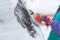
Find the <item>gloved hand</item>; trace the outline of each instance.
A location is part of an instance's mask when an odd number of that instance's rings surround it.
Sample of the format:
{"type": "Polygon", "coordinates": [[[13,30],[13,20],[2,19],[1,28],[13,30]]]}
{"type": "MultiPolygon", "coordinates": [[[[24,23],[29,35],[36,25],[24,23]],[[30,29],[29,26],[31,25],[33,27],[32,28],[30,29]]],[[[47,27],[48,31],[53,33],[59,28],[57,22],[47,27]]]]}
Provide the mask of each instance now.
{"type": "Polygon", "coordinates": [[[46,16],[42,16],[42,20],[45,22],[46,26],[52,25],[50,24],[54,21],[53,20],[49,18],[49,17],[45,15],[46,16]]]}

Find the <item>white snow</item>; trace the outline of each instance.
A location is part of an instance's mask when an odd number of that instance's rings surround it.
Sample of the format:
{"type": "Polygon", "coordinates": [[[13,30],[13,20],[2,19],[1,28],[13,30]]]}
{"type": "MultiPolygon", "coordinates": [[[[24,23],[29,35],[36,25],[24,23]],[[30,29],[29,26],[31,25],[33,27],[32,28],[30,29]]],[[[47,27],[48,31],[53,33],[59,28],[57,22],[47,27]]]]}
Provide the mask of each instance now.
{"type": "MultiPolygon", "coordinates": [[[[33,38],[29,36],[29,34],[27,33],[26,29],[23,29],[21,26],[17,21],[14,15],[14,8],[16,5],[17,4],[17,0],[0,0],[0,40],[41,40],[41,38],[40,35],[37,36],[37,38],[33,38]]],[[[55,12],[57,10],[59,3],[58,3],[59,1],[53,0],[53,1],[52,0],[50,1],[50,0],[38,0],[38,1],[36,0],[35,2],[32,3],[29,1],[27,2],[27,4],[30,4],[31,3],[30,7],[29,5],[27,5],[28,6],[28,8],[32,9],[34,12],[40,12],[41,11],[41,12],[55,12]],[[42,10],[40,10],[40,8],[43,9],[43,11],[42,10]],[[36,3],[36,2],[38,2],[36,3]],[[40,1],[40,2],[39,2],[40,1]]],[[[46,29],[46,26],[41,26],[41,28],[44,35],[45,40],[47,40],[48,37],[51,29],[50,27],[48,29],[46,29]]],[[[38,33],[41,33],[39,32],[40,29],[38,30],[38,33]]],[[[43,38],[43,37],[42,37],[43,38]]]]}

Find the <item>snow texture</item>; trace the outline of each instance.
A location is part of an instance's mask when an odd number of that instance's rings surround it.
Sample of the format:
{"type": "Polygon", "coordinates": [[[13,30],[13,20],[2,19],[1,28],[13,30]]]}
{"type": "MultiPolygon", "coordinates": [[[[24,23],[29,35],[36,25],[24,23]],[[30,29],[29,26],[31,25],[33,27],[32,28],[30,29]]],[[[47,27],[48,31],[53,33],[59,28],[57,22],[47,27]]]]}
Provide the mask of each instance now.
{"type": "MultiPolygon", "coordinates": [[[[22,28],[21,25],[17,21],[16,17],[14,16],[14,9],[17,3],[17,0],[0,0],[0,40],[41,40],[45,38],[45,40],[47,40],[48,37],[51,29],[49,26],[48,30],[46,29],[46,26],[44,26],[42,25],[42,26],[40,26],[43,33],[44,35],[44,38],[43,37],[41,37],[40,31],[39,31],[40,29],[36,28],[37,32],[39,33],[38,36],[36,38],[33,38],[29,36],[28,32],[27,31],[27,30],[22,28]]],[[[44,0],[40,0],[40,2],[39,2],[39,0],[38,1],[37,0],[33,2],[33,3],[30,5],[31,1],[29,1],[27,2],[27,5],[29,9],[32,9],[34,12],[40,12],[41,11],[41,12],[55,12],[57,9],[59,4],[59,1],[56,0],[54,0],[53,1],[51,0],[51,1],[50,0],[46,0],[44,1],[44,0]],[[40,10],[40,8],[45,10],[42,11],[42,10],[40,10]],[[36,4],[35,2],[37,2],[36,4]],[[39,4],[39,3],[41,3],[39,4]],[[28,4],[29,4],[29,5],[28,4]],[[30,6],[29,6],[30,5],[30,6]]]]}

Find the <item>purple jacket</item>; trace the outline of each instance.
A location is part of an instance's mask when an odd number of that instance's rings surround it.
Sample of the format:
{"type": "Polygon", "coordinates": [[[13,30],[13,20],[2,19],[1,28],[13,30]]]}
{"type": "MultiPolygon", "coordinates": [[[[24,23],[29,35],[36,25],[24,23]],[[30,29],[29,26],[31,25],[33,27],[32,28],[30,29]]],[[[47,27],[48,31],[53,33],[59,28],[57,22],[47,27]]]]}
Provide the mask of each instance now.
{"type": "Polygon", "coordinates": [[[60,22],[55,20],[54,20],[51,26],[52,27],[52,31],[53,29],[59,36],[60,34],[60,22]]]}

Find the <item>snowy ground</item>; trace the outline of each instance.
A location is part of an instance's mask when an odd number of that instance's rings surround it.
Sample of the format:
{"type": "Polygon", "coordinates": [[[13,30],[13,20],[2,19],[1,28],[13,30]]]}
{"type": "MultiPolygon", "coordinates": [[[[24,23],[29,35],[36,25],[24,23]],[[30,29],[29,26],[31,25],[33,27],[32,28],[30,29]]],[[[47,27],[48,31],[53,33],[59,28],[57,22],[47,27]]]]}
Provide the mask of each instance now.
{"type": "MultiPolygon", "coordinates": [[[[40,39],[44,37],[37,36],[37,38],[31,38],[28,34],[26,30],[21,27],[21,26],[17,21],[14,15],[14,8],[16,4],[16,2],[17,0],[16,1],[14,0],[10,1],[12,0],[0,0],[0,40],[42,40],[40,39]]],[[[46,26],[41,26],[41,28],[43,32],[45,40],[47,40],[47,39],[49,35],[49,33],[51,29],[50,26],[47,30],[46,27],[46,26]]],[[[55,9],[57,9],[57,6],[55,4],[56,8],[55,9]]],[[[44,10],[48,7],[45,6],[46,8],[44,10]]],[[[42,0],[41,4],[43,2],[42,0]]],[[[48,5],[49,9],[50,7],[48,5]]],[[[39,34],[39,29],[38,32],[39,34]]],[[[51,4],[50,3],[50,5],[51,5],[51,4]]],[[[42,9],[42,6],[41,7],[42,9]]],[[[32,10],[33,10],[33,9],[32,8],[32,10]]],[[[48,10],[48,9],[47,8],[47,10],[48,10]]],[[[52,9],[51,8],[51,10],[52,10],[52,9]]],[[[41,10],[40,9],[40,11],[41,11],[41,10]]],[[[54,10],[54,11],[55,11],[56,10],[54,10]]],[[[40,34],[41,34],[41,33],[40,32],[40,34]]]]}

